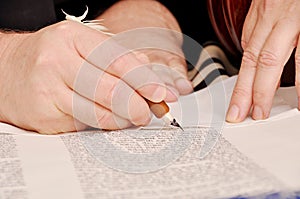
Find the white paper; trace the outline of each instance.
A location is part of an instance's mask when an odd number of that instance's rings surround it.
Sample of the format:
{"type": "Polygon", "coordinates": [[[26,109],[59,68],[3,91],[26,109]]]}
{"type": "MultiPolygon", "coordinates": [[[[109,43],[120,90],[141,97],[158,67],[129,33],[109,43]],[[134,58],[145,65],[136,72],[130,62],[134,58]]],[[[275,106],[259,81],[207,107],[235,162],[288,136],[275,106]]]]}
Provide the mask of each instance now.
{"type": "MultiPolygon", "coordinates": [[[[297,97],[295,87],[279,88],[274,97],[273,104],[269,118],[265,120],[261,121],[255,121],[250,117],[246,118],[244,122],[232,124],[225,122],[225,117],[236,80],[236,76],[231,77],[231,78],[208,87],[204,89],[189,95],[181,97],[178,102],[170,103],[171,111],[172,115],[184,126],[211,126],[217,123],[218,124],[224,125],[224,127],[233,127],[246,126],[258,123],[263,123],[279,119],[285,115],[288,116],[290,111],[297,108],[297,97]]],[[[162,121],[154,118],[150,126],[162,126],[162,121]]]]}
{"type": "Polygon", "coordinates": [[[300,121],[300,116],[297,108],[297,102],[294,88],[280,88],[276,95],[270,119],[263,121],[254,121],[250,118],[239,124],[228,124],[223,122],[236,78],[230,78],[224,82],[185,97],[181,97],[179,102],[170,104],[171,112],[184,127],[184,132],[164,126],[161,121],[154,118],[151,124],[145,128],[106,132],[97,131],[70,133],[55,136],[41,135],[23,130],[10,125],[1,123],[0,128],[1,157],[0,162],[0,198],[28,199],[51,198],[91,199],[98,198],[222,198],[240,196],[255,196],[262,197],[266,194],[280,193],[283,198],[300,190],[300,159],[298,153],[300,149],[300,137],[297,125],[300,121]],[[207,148],[206,142],[212,138],[216,138],[212,148],[206,156],[201,156],[201,152],[207,148]]]}
{"type": "Polygon", "coordinates": [[[297,110],[297,114],[276,121],[265,123],[259,123],[255,125],[232,128],[225,128],[222,135],[231,143],[235,146],[245,155],[262,167],[266,169],[287,185],[294,190],[300,190],[300,133],[299,126],[300,120],[300,116],[297,110]]]}
{"type": "MultiPolygon", "coordinates": [[[[132,139],[128,138],[128,131],[116,131],[108,133],[100,132],[87,132],[61,135],[57,136],[33,136],[1,134],[0,139],[12,139],[8,143],[13,144],[14,167],[10,168],[13,164],[9,157],[4,157],[0,160],[9,164],[0,166],[1,175],[6,179],[11,179],[10,184],[4,181],[0,181],[0,198],[28,198],[32,199],[43,198],[65,198],[80,199],[87,198],[91,199],[102,198],[195,198],[202,198],[231,197],[239,195],[249,196],[254,195],[262,195],[277,192],[288,194],[289,189],[278,179],[234,148],[228,141],[221,137],[210,155],[202,159],[198,156],[209,128],[187,128],[186,135],[194,135],[192,144],[188,143],[186,150],[172,161],[153,170],[136,173],[118,169],[115,165],[111,165],[102,158],[101,154],[111,154],[110,149],[99,143],[108,140],[123,149],[129,155],[133,153],[138,154],[153,154],[155,150],[159,151],[164,147],[166,142],[171,142],[183,132],[179,131],[174,132],[169,129],[162,129],[142,130],[147,138],[147,143],[139,136],[140,130],[132,130],[130,135],[132,139]],[[99,155],[93,152],[104,152],[99,155]],[[152,137],[146,135],[152,133],[152,137]],[[12,172],[16,169],[20,172],[12,172]]],[[[121,163],[117,156],[113,156],[115,163],[121,163]]],[[[161,164],[161,160],[157,159],[151,162],[161,164]]],[[[143,165],[144,161],[139,163],[143,165]]]]}

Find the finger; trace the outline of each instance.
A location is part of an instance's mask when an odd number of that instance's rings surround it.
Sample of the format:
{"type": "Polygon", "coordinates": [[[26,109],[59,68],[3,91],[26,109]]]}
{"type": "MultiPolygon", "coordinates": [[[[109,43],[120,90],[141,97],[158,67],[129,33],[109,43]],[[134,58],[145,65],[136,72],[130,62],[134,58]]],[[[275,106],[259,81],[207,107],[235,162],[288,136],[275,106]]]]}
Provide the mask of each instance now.
{"type": "Polygon", "coordinates": [[[172,101],[176,100],[179,94],[185,94],[192,93],[193,89],[190,81],[187,81],[187,69],[185,60],[181,54],[177,54],[162,50],[154,49],[156,50],[144,50],[143,52],[148,55],[151,63],[154,64],[151,68],[167,85],[168,90],[167,94],[166,101],[172,101]],[[173,95],[177,95],[177,97],[173,95]]]}
{"type": "Polygon", "coordinates": [[[170,66],[171,71],[173,79],[175,84],[175,88],[178,90],[181,95],[185,95],[190,93],[193,91],[193,87],[191,81],[188,80],[187,75],[187,68],[186,63],[184,59],[178,56],[176,56],[168,62],[168,66],[170,66]]]}
{"type": "Polygon", "coordinates": [[[263,48],[260,53],[259,57],[257,70],[253,90],[253,111],[252,115],[253,119],[264,119],[268,117],[271,109],[273,98],[275,94],[276,88],[280,80],[281,75],[285,64],[288,60],[293,51],[296,39],[296,36],[298,36],[298,30],[296,24],[290,24],[293,22],[284,21],[280,21],[274,28],[267,40],[263,48]]]}
{"type": "Polygon", "coordinates": [[[59,102],[57,104],[60,110],[74,118],[80,122],[92,127],[97,128],[110,130],[117,129],[121,129],[126,128],[132,125],[129,121],[119,116],[114,114],[107,109],[79,95],[75,92],[70,90],[71,89],[66,88],[62,94],[58,98],[59,102]]]}
{"type": "Polygon", "coordinates": [[[74,39],[75,47],[79,54],[85,59],[102,70],[107,72],[122,79],[133,88],[138,91],[139,94],[148,99],[154,102],[159,102],[165,99],[166,93],[166,89],[164,84],[156,74],[154,73],[147,67],[138,59],[136,57],[133,52],[123,47],[118,44],[112,39],[105,38],[99,32],[92,30],[88,29],[85,31],[80,30],[77,35],[74,39]]]}
{"type": "Polygon", "coordinates": [[[153,71],[163,80],[167,87],[167,94],[165,100],[169,102],[172,102],[177,100],[179,95],[179,93],[177,89],[175,87],[174,81],[172,77],[171,70],[169,67],[161,64],[151,64],[150,67],[152,71],[153,71]]]}
{"type": "Polygon", "coordinates": [[[143,98],[124,82],[116,77],[109,74],[99,69],[87,62],[83,62],[83,63],[77,73],[76,78],[71,76],[67,82],[68,86],[74,90],[82,96],[104,107],[119,116],[130,121],[135,125],[145,125],[150,121],[151,117],[150,111],[148,105],[143,98]]]}
{"type": "MultiPolygon", "coordinates": [[[[155,63],[157,62],[152,62],[150,60],[146,54],[138,52],[134,52],[137,58],[144,63],[147,64],[151,62],[153,64],[150,65],[150,69],[160,77],[166,85],[167,91],[165,101],[172,102],[177,100],[179,95],[178,91],[175,88],[174,82],[172,78],[170,76],[169,68],[168,68],[163,64],[165,64],[165,60],[159,60],[162,62],[155,63]]],[[[153,54],[150,54],[151,58],[152,57],[151,55],[153,54]]],[[[149,52],[149,50],[146,51],[149,52]]]]}
{"type": "Polygon", "coordinates": [[[298,97],[298,108],[300,111],[300,34],[298,37],[297,48],[295,54],[295,62],[296,72],[295,85],[298,97]]]}
{"type": "Polygon", "coordinates": [[[257,9],[254,3],[254,1],[252,1],[246,17],[244,23],[242,31],[241,44],[242,48],[245,49],[247,48],[247,45],[250,39],[256,25],[258,16],[257,15],[257,9]]]}
{"type": "Polygon", "coordinates": [[[159,102],[165,99],[167,90],[166,91],[166,86],[163,80],[148,67],[152,64],[145,64],[137,66],[135,66],[130,69],[123,62],[120,57],[119,59],[115,61],[112,65],[117,68],[117,66],[124,66],[125,70],[121,72],[124,69],[119,70],[118,74],[122,74],[122,76],[118,76],[115,72],[113,75],[115,75],[121,79],[125,82],[135,90],[142,96],[154,102],[159,102]]]}
{"type": "Polygon", "coordinates": [[[151,62],[150,61],[149,57],[145,54],[138,51],[133,51],[133,52],[137,59],[143,63],[143,64],[147,64],[151,62]]]}
{"type": "Polygon", "coordinates": [[[244,52],[240,69],[237,81],[231,99],[230,105],[227,113],[226,120],[229,122],[239,122],[245,119],[250,109],[252,102],[252,92],[254,80],[256,74],[256,70],[258,58],[260,51],[264,45],[265,41],[272,29],[272,26],[263,19],[259,19],[259,20],[255,27],[248,45],[244,52]]]}

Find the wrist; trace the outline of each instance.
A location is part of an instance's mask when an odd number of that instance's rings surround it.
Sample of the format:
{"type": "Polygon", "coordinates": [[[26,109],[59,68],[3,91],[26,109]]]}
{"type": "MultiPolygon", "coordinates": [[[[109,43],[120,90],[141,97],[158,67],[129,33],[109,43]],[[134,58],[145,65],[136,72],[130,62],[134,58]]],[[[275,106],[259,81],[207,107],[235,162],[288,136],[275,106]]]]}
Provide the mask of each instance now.
{"type": "Polygon", "coordinates": [[[16,51],[18,50],[18,46],[23,37],[22,36],[23,34],[12,32],[1,32],[1,29],[0,31],[0,93],[3,94],[0,98],[0,122],[8,122],[7,115],[7,109],[9,112],[9,108],[7,108],[6,104],[5,106],[7,98],[4,93],[8,93],[8,89],[11,87],[10,82],[16,80],[10,79],[10,77],[11,71],[14,70],[13,64],[15,60],[14,57],[16,51]]]}
{"type": "MultiPolygon", "coordinates": [[[[14,61],[9,59],[9,56],[13,54],[17,51],[18,51],[19,47],[18,47],[21,43],[29,34],[27,33],[19,33],[11,31],[5,32],[4,32],[0,30],[0,68],[2,72],[4,66],[5,67],[10,64],[3,64],[6,63],[8,61],[14,61]]],[[[1,75],[0,77],[1,79],[1,75]]]]}
{"type": "MultiPolygon", "coordinates": [[[[3,85],[5,85],[6,84],[4,76],[5,77],[6,75],[6,62],[5,60],[7,59],[5,55],[5,51],[6,52],[10,42],[13,39],[11,35],[4,32],[0,31],[0,69],[1,73],[0,74],[0,93],[4,93],[3,90],[3,85]]],[[[4,113],[3,112],[3,99],[1,99],[0,104],[1,102],[0,109],[0,122],[7,122],[7,120],[4,113]]]]}
{"type": "MultiPolygon", "coordinates": [[[[0,62],[2,62],[4,58],[3,55],[4,57],[5,51],[6,53],[8,49],[9,51],[9,47],[13,42],[15,38],[17,33],[4,32],[0,32],[0,58],[1,56],[0,62]]],[[[1,67],[2,63],[0,66],[1,67]]]]}

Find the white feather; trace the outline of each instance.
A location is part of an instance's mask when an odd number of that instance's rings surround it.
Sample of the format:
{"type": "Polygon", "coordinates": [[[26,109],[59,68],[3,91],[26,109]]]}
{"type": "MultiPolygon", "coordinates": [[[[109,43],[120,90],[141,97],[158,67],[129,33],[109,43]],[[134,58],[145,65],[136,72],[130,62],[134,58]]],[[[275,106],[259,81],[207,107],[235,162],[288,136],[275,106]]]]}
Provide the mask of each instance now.
{"type": "Polygon", "coordinates": [[[104,19],[94,20],[84,20],[86,17],[88,13],[88,6],[86,6],[86,10],[83,15],[82,15],[78,17],[71,15],[70,15],[63,10],[62,11],[65,15],[65,19],[68,20],[78,22],[89,27],[99,31],[107,35],[108,35],[112,36],[113,34],[108,32],[108,30],[103,24],[104,19]]]}

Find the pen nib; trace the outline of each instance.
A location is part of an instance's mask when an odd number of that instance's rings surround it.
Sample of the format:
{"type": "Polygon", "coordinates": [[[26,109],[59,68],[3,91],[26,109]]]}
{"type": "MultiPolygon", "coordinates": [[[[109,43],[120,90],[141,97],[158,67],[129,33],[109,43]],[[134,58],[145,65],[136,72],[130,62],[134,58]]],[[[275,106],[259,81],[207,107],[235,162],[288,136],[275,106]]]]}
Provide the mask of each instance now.
{"type": "Polygon", "coordinates": [[[179,128],[183,131],[185,131],[183,129],[176,120],[175,118],[171,121],[171,125],[179,128]]]}

